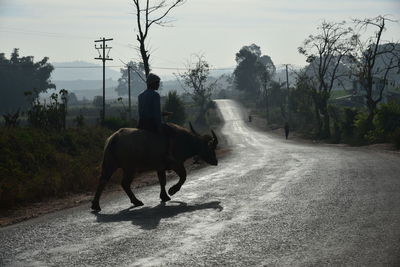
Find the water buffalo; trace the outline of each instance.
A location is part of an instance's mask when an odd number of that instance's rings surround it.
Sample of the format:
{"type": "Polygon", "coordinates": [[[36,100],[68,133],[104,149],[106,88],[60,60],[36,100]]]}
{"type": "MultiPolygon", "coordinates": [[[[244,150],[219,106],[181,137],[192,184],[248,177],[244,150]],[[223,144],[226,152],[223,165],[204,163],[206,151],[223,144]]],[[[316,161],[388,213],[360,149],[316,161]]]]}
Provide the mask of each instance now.
{"type": "Polygon", "coordinates": [[[123,128],[118,130],[107,139],[105,146],[100,179],[91,208],[96,211],[100,211],[99,199],[104,188],[113,173],[120,167],[123,171],[123,179],[121,185],[134,206],[143,206],[142,202],[136,198],[132,191],[130,186],[135,174],[146,171],[157,171],[159,181],[161,188],[160,197],[163,202],[171,200],[165,190],[166,182],[166,170],[174,170],[180,178],[178,182],[169,189],[169,195],[173,195],[179,191],[186,179],[186,171],[184,165],[185,160],[196,155],[211,165],[217,165],[218,162],[216,158],[215,151],[218,141],[216,134],[212,131],[212,136],[208,135],[198,135],[190,123],[190,131],[184,128],[174,124],[168,124],[170,141],[164,136],[147,131],[134,128],[123,128]],[[168,146],[170,149],[170,155],[174,161],[166,160],[167,156],[168,146]]]}

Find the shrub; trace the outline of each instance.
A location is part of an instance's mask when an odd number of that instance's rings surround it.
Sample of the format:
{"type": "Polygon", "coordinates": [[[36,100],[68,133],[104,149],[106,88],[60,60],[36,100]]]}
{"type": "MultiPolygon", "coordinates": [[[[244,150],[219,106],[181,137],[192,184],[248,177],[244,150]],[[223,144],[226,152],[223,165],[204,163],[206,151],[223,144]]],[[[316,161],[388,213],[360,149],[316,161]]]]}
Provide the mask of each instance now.
{"type": "Polygon", "coordinates": [[[383,133],[383,137],[387,140],[388,135],[393,132],[398,128],[400,127],[400,104],[395,102],[389,102],[391,103],[379,105],[380,106],[374,119],[374,127],[383,133]]]}
{"type": "Polygon", "coordinates": [[[179,96],[176,91],[170,91],[168,94],[166,101],[164,105],[164,110],[172,113],[171,115],[167,117],[166,121],[169,122],[175,123],[179,125],[183,125],[186,119],[185,109],[184,104],[180,97],[179,96]]]}
{"type": "Polygon", "coordinates": [[[38,201],[54,196],[61,196],[67,193],[84,192],[95,188],[97,182],[104,144],[105,139],[111,134],[110,130],[103,128],[90,128],[68,129],[62,132],[31,128],[0,128],[0,209],[6,209],[16,205],[38,201]]]}

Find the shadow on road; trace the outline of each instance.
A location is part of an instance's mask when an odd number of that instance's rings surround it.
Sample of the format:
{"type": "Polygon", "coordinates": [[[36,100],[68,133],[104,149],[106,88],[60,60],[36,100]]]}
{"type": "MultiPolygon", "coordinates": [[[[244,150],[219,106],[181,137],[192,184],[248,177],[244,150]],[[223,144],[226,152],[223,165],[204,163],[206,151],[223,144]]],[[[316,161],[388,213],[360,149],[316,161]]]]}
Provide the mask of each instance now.
{"type": "Polygon", "coordinates": [[[97,218],[97,222],[104,223],[126,221],[132,221],[133,224],[138,226],[145,230],[149,230],[157,228],[161,220],[162,219],[174,217],[180,214],[192,212],[200,210],[209,209],[214,209],[220,211],[224,210],[222,206],[221,206],[219,201],[214,201],[206,203],[201,204],[189,205],[184,202],[174,201],[170,201],[167,203],[161,203],[154,207],[145,207],[138,209],[134,209],[134,207],[129,208],[121,211],[115,214],[110,214],[94,213],[97,218]]]}

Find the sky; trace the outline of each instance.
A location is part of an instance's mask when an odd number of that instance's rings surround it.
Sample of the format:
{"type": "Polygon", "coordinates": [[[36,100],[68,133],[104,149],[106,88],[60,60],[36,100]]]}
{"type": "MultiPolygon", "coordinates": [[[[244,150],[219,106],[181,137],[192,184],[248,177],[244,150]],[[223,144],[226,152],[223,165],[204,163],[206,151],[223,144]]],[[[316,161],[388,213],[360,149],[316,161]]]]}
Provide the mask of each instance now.
{"type": "MultiPolygon", "coordinates": [[[[194,54],[202,54],[213,68],[230,68],[235,66],[235,54],[242,46],[254,43],[260,46],[263,54],[269,55],[278,67],[282,64],[305,65],[305,58],[296,50],[309,35],[317,32],[316,28],[324,21],[349,21],[353,18],[374,17],[378,15],[388,15],[393,19],[400,21],[400,0],[269,0],[187,0],[185,4],[173,10],[169,17],[175,21],[168,27],[160,27],[156,25],[150,29],[148,44],[151,52],[151,64],[154,72],[166,77],[181,71],[194,54]]],[[[119,66],[130,60],[140,61],[137,50],[135,10],[131,0],[71,0],[67,1],[53,0],[0,0],[0,51],[9,55],[14,48],[19,48],[22,56],[34,56],[37,61],[45,56],[50,57],[50,62],[66,62],[78,60],[99,64],[102,62],[93,59],[98,56],[94,46],[94,40],[104,37],[115,39],[109,43],[113,47],[109,55],[115,60],[106,65],[119,66]]],[[[385,40],[396,41],[400,40],[400,23],[389,23],[385,36],[385,40]]]]}

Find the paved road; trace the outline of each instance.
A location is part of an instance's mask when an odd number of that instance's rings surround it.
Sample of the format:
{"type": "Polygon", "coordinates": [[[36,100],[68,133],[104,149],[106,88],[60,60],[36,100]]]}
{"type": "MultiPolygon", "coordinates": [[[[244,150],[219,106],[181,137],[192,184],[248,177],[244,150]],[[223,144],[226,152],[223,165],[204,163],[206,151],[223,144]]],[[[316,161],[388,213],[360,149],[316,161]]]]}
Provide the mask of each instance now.
{"type": "Polygon", "coordinates": [[[394,154],[372,151],[360,148],[343,148],[325,145],[301,144],[255,131],[246,126],[239,109],[233,101],[221,100],[217,102],[226,122],[223,131],[227,136],[232,148],[232,155],[220,161],[219,166],[206,168],[191,174],[180,192],[176,194],[171,202],[161,206],[158,199],[159,187],[153,186],[137,190],[137,195],[145,204],[143,208],[130,209],[128,198],[122,195],[101,199],[103,209],[98,215],[90,213],[87,205],[55,213],[12,226],[0,229],[0,265],[43,266],[69,266],[84,265],[107,266],[199,266],[326,265],[400,265],[400,157],[394,154]]]}

